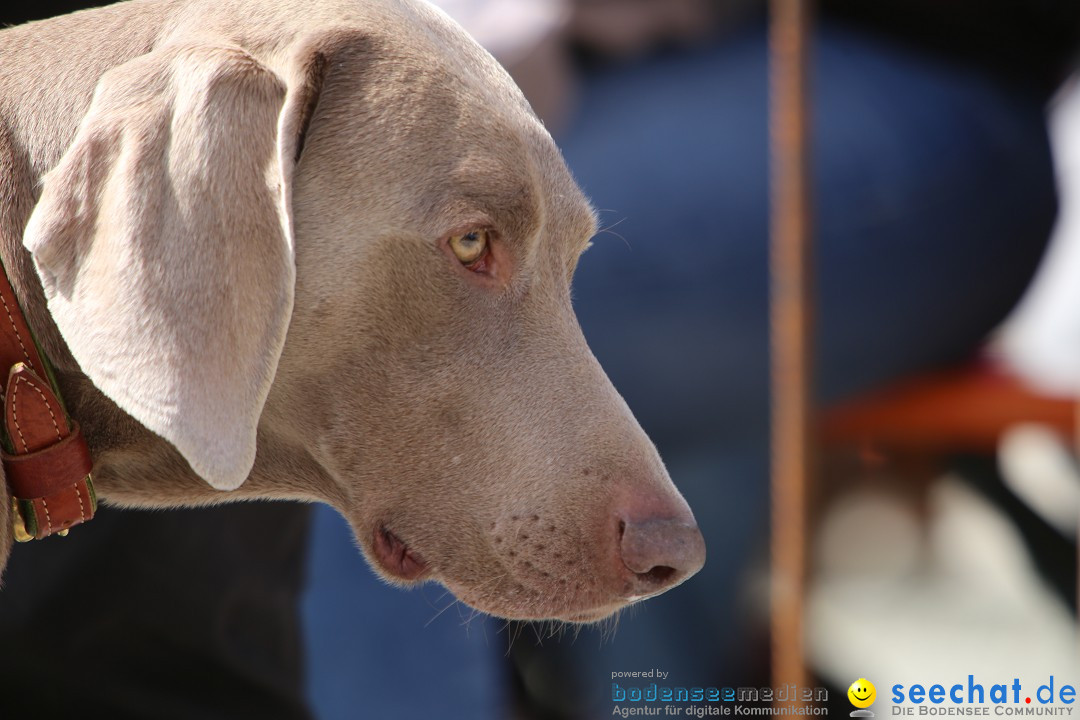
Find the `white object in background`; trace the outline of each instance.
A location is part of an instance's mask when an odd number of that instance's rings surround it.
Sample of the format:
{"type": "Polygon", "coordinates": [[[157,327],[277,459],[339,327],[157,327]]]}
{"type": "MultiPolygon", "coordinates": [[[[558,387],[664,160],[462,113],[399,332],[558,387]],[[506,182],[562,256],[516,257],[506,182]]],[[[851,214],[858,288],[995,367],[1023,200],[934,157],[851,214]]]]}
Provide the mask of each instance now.
{"type": "Polygon", "coordinates": [[[1080,78],[1075,80],[1060,94],[1051,111],[1049,121],[1051,143],[1057,171],[1060,211],[1047,252],[1027,294],[1003,327],[1000,339],[1005,361],[1035,387],[1053,394],[1073,396],[1080,392],[1080,78]]]}
{"type": "Polygon", "coordinates": [[[963,682],[970,673],[987,685],[1016,677],[1031,691],[1050,676],[1075,678],[1080,671],[1080,639],[1074,614],[1038,574],[1020,533],[1006,516],[960,481],[948,480],[936,482],[927,496],[929,513],[925,535],[914,531],[899,510],[886,511],[879,500],[851,505],[838,514],[831,511],[824,519],[814,555],[825,571],[814,576],[809,589],[806,613],[809,662],[816,672],[841,688],[860,676],[879,682],[879,718],[892,715],[887,687],[894,684],[963,682]],[[899,552],[896,543],[918,545],[899,552]]]}
{"type": "Polygon", "coordinates": [[[427,0],[445,11],[449,15],[505,66],[512,66],[519,62],[568,21],[569,9],[565,0],[427,0]]]}
{"type": "Polygon", "coordinates": [[[1074,538],[1077,531],[1077,519],[1080,515],[1080,476],[1072,453],[1061,437],[1051,429],[1037,424],[1021,424],[1009,429],[1000,440],[998,451],[999,461],[1005,484],[1024,502],[1065,537],[1074,538]]]}

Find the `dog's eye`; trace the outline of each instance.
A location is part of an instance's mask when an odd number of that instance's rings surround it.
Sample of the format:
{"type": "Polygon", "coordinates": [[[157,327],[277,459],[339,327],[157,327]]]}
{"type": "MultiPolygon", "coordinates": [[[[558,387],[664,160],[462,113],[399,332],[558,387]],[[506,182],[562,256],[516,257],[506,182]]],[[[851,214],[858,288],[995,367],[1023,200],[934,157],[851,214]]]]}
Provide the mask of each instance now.
{"type": "Polygon", "coordinates": [[[487,255],[489,248],[488,230],[474,230],[463,234],[454,235],[449,238],[449,247],[459,261],[464,265],[471,268],[476,265],[487,255]]]}

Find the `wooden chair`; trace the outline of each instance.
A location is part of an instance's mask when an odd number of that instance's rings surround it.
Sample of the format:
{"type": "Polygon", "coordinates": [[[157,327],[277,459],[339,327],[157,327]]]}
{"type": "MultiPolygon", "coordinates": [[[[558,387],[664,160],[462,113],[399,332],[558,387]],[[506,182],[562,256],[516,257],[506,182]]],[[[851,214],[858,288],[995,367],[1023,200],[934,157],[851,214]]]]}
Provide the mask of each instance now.
{"type": "Polygon", "coordinates": [[[1012,426],[1025,422],[1039,423],[1067,438],[1077,437],[1077,401],[1041,393],[991,359],[980,358],[962,367],[928,373],[904,380],[831,409],[821,416],[818,439],[824,448],[863,446],[870,452],[939,454],[959,452],[994,452],[1004,432],[1012,426]]]}

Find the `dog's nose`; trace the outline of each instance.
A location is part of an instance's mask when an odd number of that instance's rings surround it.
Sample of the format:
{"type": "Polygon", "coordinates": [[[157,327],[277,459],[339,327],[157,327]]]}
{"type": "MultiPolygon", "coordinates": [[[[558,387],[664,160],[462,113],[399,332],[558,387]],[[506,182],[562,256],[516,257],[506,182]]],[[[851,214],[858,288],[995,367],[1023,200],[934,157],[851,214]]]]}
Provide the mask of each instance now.
{"type": "Polygon", "coordinates": [[[631,592],[635,595],[650,595],[660,592],[680,583],[701,569],[705,560],[705,541],[694,521],[677,518],[650,518],[641,521],[623,520],[620,524],[619,550],[623,564],[631,573],[631,592]]]}

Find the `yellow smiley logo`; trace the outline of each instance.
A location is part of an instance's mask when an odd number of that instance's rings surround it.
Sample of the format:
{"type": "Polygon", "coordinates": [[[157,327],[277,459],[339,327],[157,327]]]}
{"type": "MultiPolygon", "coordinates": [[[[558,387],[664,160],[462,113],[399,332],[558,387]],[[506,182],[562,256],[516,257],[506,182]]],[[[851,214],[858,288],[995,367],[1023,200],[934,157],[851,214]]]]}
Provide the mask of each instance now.
{"type": "Polygon", "coordinates": [[[852,683],[847,692],[849,700],[854,707],[858,708],[866,708],[873,704],[876,698],[876,688],[872,683],[864,678],[861,678],[852,683]]]}

